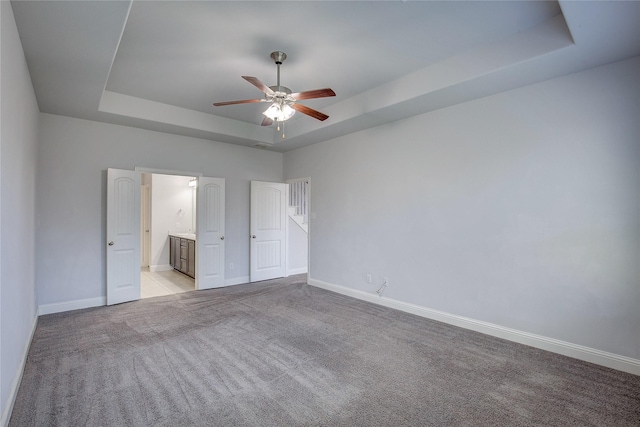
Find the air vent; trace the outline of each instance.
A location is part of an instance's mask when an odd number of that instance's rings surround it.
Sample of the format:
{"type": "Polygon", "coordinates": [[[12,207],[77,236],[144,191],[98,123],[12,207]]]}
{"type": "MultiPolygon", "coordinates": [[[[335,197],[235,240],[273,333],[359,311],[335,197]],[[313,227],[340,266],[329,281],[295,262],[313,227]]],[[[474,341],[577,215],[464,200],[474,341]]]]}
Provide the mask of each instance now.
{"type": "Polygon", "coordinates": [[[254,144],[253,147],[261,149],[266,149],[271,147],[272,145],[273,144],[260,143],[256,143],[258,144],[254,144]]]}

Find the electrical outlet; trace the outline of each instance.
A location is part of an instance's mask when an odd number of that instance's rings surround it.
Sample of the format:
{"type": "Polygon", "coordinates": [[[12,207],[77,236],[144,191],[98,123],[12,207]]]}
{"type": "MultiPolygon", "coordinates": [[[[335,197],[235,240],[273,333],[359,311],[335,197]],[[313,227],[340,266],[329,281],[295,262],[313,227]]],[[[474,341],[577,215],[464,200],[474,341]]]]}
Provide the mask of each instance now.
{"type": "Polygon", "coordinates": [[[366,274],[366,282],[368,283],[372,283],[372,275],[370,274],[366,274]]]}
{"type": "Polygon", "coordinates": [[[229,265],[229,269],[232,270],[234,269],[234,263],[230,263],[229,265]]]}

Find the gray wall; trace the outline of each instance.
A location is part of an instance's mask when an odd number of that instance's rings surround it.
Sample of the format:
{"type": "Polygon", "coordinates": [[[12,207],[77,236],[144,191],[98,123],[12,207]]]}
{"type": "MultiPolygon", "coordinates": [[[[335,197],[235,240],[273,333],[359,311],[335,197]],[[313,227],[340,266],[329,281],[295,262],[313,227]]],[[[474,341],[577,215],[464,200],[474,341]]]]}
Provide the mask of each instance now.
{"type": "Polygon", "coordinates": [[[19,37],[17,31],[11,5],[8,1],[0,1],[1,76],[0,93],[1,102],[0,163],[0,376],[0,425],[4,425],[19,376],[24,355],[30,343],[31,332],[35,324],[36,312],[34,266],[34,215],[36,163],[36,154],[38,138],[38,108],[19,37]]]}
{"type": "Polygon", "coordinates": [[[390,278],[384,296],[453,314],[629,357],[640,359],[640,196],[640,78],[640,58],[636,58],[488,97],[289,152],[284,155],[285,178],[310,176],[312,180],[311,260],[310,278],[373,294],[386,276],[390,278]],[[372,285],[365,282],[367,272],[374,276],[372,285]]]}
{"type": "Polygon", "coordinates": [[[226,264],[234,263],[235,269],[226,271],[226,279],[249,278],[249,209],[251,180],[282,181],[283,154],[203,140],[47,114],[40,114],[40,126],[39,169],[37,195],[37,231],[36,276],[38,303],[42,305],[104,297],[106,293],[105,266],[106,253],[105,230],[106,168],[132,169],[139,167],[200,173],[206,176],[226,178],[226,264]]]}

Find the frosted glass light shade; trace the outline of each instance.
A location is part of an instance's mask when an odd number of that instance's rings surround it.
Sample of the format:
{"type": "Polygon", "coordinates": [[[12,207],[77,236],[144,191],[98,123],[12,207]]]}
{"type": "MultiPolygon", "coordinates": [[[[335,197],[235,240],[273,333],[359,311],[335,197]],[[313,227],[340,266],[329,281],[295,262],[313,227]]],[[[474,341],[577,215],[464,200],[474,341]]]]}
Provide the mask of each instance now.
{"type": "Polygon", "coordinates": [[[292,117],[296,111],[287,104],[279,104],[274,102],[267,110],[263,112],[263,115],[274,121],[279,122],[285,121],[292,117]]]}

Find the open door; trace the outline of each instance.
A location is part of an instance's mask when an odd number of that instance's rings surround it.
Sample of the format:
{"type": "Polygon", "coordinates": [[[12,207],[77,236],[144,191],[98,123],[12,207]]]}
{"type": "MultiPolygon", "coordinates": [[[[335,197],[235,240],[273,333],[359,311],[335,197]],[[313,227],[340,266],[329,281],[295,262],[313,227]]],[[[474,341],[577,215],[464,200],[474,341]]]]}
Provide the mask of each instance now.
{"type": "Polygon", "coordinates": [[[140,172],[108,168],[107,174],[107,233],[106,237],[107,247],[107,304],[110,305],[140,299],[140,233],[141,181],[140,172]]]}
{"type": "Polygon", "coordinates": [[[250,232],[251,245],[250,250],[250,282],[286,277],[286,218],[287,184],[279,183],[251,181],[250,232]]]}
{"type": "Polygon", "coordinates": [[[197,246],[196,253],[196,289],[200,290],[225,286],[225,247],[224,243],[225,225],[225,180],[220,178],[198,177],[196,205],[197,212],[196,241],[197,246]]]}

